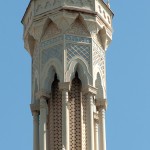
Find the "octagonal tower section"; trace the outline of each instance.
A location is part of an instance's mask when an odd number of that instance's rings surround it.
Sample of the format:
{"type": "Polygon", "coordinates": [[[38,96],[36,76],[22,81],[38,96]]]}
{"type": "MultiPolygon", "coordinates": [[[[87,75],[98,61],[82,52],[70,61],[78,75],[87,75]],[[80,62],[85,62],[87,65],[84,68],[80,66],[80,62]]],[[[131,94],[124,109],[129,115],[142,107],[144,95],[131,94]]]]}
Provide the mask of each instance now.
{"type": "Polygon", "coordinates": [[[105,123],[105,111],[107,106],[106,81],[106,64],[105,53],[112,39],[112,23],[113,13],[111,10],[109,5],[102,0],[31,0],[22,20],[24,27],[24,42],[25,47],[32,57],[32,95],[31,108],[34,118],[40,117],[40,124],[34,124],[34,150],[40,149],[41,150],[47,150],[60,149],[70,150],[70,147],[78,147],[83,150],[98,150],[98,147],[101,147],[101,150],[106,150],[105,123]],[[71,116],[78,119],[80,132],[78,128],[75,128],[76,132],[72,132],[71,123],[75,123],[71,116]],[[79,110],[76,109],[72,100],[77,98],[79,110]],[[76,142],[76,136],[78,140],[82,137],[82,142],[76,142]],[[100,135],[98,136],[97,128],[99,127],[100,131],[100,135]],[[60,128],[57,134],[56,128],[60,128]],[[72,86],[74,90],[69,90],[72,86]],[[57,100],[57,104],[52,101],[57,100]],[[76,81],[78,86],[76,89],[76,81]],[[76,98],[75,94],[79,95],[76,98]]]}

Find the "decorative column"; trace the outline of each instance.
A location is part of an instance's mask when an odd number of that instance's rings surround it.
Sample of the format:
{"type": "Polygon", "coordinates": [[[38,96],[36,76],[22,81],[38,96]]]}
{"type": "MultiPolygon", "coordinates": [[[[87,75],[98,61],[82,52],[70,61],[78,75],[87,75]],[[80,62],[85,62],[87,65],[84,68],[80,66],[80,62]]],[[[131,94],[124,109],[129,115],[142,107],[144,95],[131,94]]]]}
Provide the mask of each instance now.
{"type": "Polygon", "coordinates": [[[59,88],[62,92],[62,147],[63,145],[62,149],[65,150],[69,150],[69,108],[68,104],[69,106],[68,99],[69,101],[68,97],[68,93],[70,89],[70,83],[68,82],[64,82],[66,83],[59,83],[59,88]]]}
{"type": "Polygon", "coordinates": [[[99,120],[98,113],[94,113],[94,128],[95,128],[94,132],[95,130],[94,135],[95,141],[94,139],[95,143],[95,150],[99,150],[99,137],[98,132],[99,120]]]}
{"type": "Polygon", "coordinates": [[[47,99],[51,98],[50,97],[48,94],[42,91],[43,92],[38,92],[38,96],[40,101],[40,124],[39,133],[40,139],[39,137],[40,143],[40,150],[47,150],[47,126],[46,128],[47,122],[47,114],[48,112],[47,99]]]}
{"type": "Polygon", "coordinates": [[[39,106],[35,104],[32,104],[30,105],[33,117],[33,150],[39,150],[39,106]]]}
{"type": "Polygon", "coordinates": [[[94,96],[96,95],[97,91],[97,89],[91,86],[87,86],[84,90],[83,88],[83,94],[87,95],[86,96],[87,102],[87,144],[88,150],[94,150],[94,119],[93,115],[94,111],[93,112],[93,107],[94,103],[93,105],[94,96]]]}
{"type": "Polygon", "coordinates": [[[99,115],[99,120],[100,134],[100,150],[106,150],[106,135],[105,120],[105,112],[107,108],[107,100],[105,99],[99,99],[101,100],[97,100],[99,115]]]}

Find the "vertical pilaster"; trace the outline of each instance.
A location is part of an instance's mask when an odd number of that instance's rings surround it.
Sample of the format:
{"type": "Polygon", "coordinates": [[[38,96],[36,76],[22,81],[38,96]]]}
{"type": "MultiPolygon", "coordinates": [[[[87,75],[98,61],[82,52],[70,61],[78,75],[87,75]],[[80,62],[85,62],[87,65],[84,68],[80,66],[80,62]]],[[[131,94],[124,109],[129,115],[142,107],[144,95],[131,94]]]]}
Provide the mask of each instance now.
{"type": "Polygon", "coordinates": [[[31,114],[33,114],[33,143],[34,141],[33,146],[33,150],[39,150],[39,112],[37,111],[35,111],[31,114]]]}
{"type": "Polygon", "coordinates": [[[94,126],[93,119],[94,121],[93,116],[93,95],[90,93],[88,93],[87,96],[87,109],[88,113],[87,111],[87,116],[88,120],[87,118],[88,123],[87,121],[88,131],[88,150],[94,150],[94,129],[93,124],[94,126]]]}
{"type": "Polygon", "coordinates": [[[83,94],[86,94],[87,104],[87,144],[88,150],[94,150],[94,120],[93,113],[94,113],[93,109],[93,105],[94,95],[96,95],[97,90],[93,87],[92,86],[88,86],[84,89],[83,90],[83,94]]]}
{"type": "Polygon", "coordinates": [[[40,138],[39,136],[39,138],[40,142],[39,140],[40,146],[40,150],[47,150],[47,126],[46,128],[47,122],[47,113],[48,111],[47,100],[49,97],[49,95],[44,92],[39,92],[38,95],[40,102],[40,120],[39,133],[40,138]]]}
{"type": "Polygon", "coordinates": [[[30,106],[33,118],[33,150],[39,150],[39,105],[37,104],[31,104],[30,106]]]}
{"type": "Polygon", "coordinates": [[[95,143],[95,150],[99,150],[99,140],[98,129],[99,123],[98,116],[97,118],[93,118],[95,119],[94,122],[94,128],[95,128],[94,132],[94,136],[95,140],[93,141],[95,141],[94,145],[95,143]]]}
{"type": "Polygon", "coordinates": [[[69,112],[68,99],[69,101],[68,97],[68,93],[70,89],[70,83],[68,82],[64,83],[59,83],[59,88],[62,92],[62,149],[69,150],[69,112]]]}
{"type": "Polygon", "coordinates": [[[100,134],[100,150],[106,150],[106,134],[105,119],[105,113],[107,106],[107,101],[104,99],[100,100],[99,99],[98,106],[99,116],[99,120],[100,134]]]}

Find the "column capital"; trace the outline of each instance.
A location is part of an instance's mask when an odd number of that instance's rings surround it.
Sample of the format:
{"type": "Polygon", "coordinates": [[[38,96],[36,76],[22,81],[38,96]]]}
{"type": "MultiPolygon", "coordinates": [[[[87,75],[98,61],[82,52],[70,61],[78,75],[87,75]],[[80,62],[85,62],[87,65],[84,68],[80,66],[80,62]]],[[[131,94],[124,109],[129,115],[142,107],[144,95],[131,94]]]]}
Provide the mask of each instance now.
{"type": "Polygon", "coordinates": [[[97,124],[99,124],[99,117],[98,113],[95,113],[94,111],[94,119],[97,124]]]}
{"type": "Polygon", "coordinates": [[[30,108],[33,116],[37,114],[38,116],[40,109],[39,104],[30,104],[30,108]]]}
{"type": "Polygon", "coordinates": [[[64,83],[59,83],[59,89],[62,91],[70,91],[70,82],[62,82],[64,83]]]}
{"type": "Polygon", "coordinates": [[[106,111],[107,107],[108,103],[107,104],[107,99],[96,99],[96,105],[100,111],[100,109],[105,109],[106,111]]]}
{"type": "Polygon", "coordinates": [[[96,95],[97,93],[97,88],[94,87],[90,85],[88,85],[82,89],[83,94],[89,94],[96,95]]]}
{"type": "Polygon", "coordinates": [[[49,99],[50,98],[50,94],[48,92],[44,91],[40,90],[42,91],[37,92],[36,95],[37,99],[41,99],[42,97],[46,99],[49,99]]]}

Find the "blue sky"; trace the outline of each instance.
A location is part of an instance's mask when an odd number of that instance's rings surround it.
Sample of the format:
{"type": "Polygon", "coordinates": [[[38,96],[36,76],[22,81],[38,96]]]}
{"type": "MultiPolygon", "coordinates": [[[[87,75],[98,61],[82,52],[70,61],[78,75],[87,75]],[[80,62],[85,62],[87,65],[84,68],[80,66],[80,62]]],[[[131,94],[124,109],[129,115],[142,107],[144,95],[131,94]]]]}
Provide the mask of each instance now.
{"type": "MultiPolygon", "coordinates": [[[[107,125],[107,150],[150,150],[150,103],[150,47],[149,49],[150,40],[149,36],[150,32],[150,8],[149,10],[150,1],[146,0],[140,1],[130,0],[120,1],[115,1],[111,0],[111,7],[115,14],[114,21],[113,20],[114,31],[113,40],[107,52],[107,88],[109,105],[108,105],[106,125],[107,125]]],[[[28,150],[32,150],[32,118],[29,107],[31,96],[31,59],[29,54],[25,50],[23,46],[23,28],[20,22],[29,1],[21,0],[14,0],[9,2],[3,1],[1,2],[0,17],[0,49],[1,53],[0,58],[0,66],[1,70],[0,75],[0,103],[0,149],[9,150],[9,149],[16,150],[28,150]]]]}

